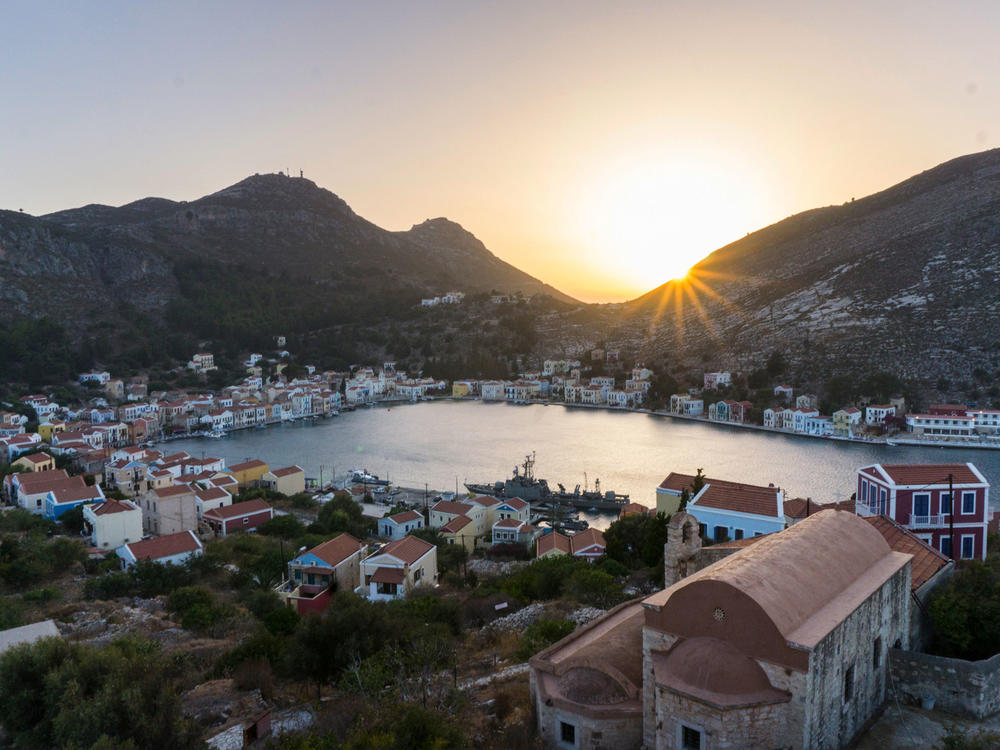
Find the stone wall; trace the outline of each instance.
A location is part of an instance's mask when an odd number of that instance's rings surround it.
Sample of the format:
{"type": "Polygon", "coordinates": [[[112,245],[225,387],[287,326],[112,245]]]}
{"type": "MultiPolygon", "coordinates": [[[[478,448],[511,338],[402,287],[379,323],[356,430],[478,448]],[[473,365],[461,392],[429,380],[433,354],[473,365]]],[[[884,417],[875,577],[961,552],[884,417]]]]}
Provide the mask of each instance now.
{"type": "Polygon", "coordinates": [[[807,693],[808,697],[805,747],[825,748],[846,747],[885,701],[888,678],[887,651],[898,640],[904,648],[908,647],[910,606],[910,567],[907,563],[815,646],[810,656],[807,693]],[[845,697],[846,674],[849,669],[853,670],[850,699],[845,697]]]}
{"type": "Polygon", "coordinates": [[[1000,654],[982,661],[969,661],[893,649],[889,655],[891,686],[897,699],[902,703],[918,704],[927,699],[934,699],[936,709],[954,714],[982,719],[1000,711],[1000,654]]]}
{"type": "Polygon", "coordinates": [[[792,747],[798,738],[794,737],[789,727],[788,716],[789,703],[776,703],[723,710],[702,702],[690,699],[663,688],[656,687],[656,717],[657,721],[655,745],[647,746],[656,750],[681,750],[680,740],[681,724],[697,729],[706,737],[705,745],[715,750],[740,750],[750,748],[792,747]]]}
{"type": "Polygon", "coordinates": [[[545,746],[550,748],[567,747],[568,745],[560,742],[560,723],[565,722],[574,726],[575,740],[575,747],[581,750],[638,750],[643,745],[642,730],[642,721],[640,717],[622,718],[614,718],[589,716],[582,712],[570,711],[555,705],[548,705],[540,699],[535,671],[532,669],[530,677],[531,696],[537,710],[539,734],[545,746]]]}

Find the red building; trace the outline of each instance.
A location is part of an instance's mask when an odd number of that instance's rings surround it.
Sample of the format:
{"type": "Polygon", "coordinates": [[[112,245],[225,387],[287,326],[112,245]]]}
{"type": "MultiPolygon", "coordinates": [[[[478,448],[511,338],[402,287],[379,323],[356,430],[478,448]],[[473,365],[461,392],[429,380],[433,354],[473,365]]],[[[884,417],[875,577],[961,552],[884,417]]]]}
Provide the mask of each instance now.
{"type": "Polygon", "coordinates": [[[953,464],[870,465],[858,469],[855,512],[863,516],[886,515],[936,549],[954,559],[985,559],[986,553],[987,525],[991,518],[989,507],[989,484],[980,471],[971,463],[953,464]],[[949,478],[954,494],[954,499],[949,490],[949,478]]]}
{"type": "Polygon", "coordinates": [[[233,532],[251,530],[273,518],[273,510],[269,504],[259,498],[244,502],[237,503],[211,509],[203,514],[203,518],[213,529],[217,536],[224,537],[233,532]]]}

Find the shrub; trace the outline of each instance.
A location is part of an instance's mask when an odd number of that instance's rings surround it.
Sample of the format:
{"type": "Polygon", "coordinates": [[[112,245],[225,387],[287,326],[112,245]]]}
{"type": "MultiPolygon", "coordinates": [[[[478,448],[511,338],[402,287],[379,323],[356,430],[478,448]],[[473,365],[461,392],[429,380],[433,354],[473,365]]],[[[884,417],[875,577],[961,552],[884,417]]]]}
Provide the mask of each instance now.
{"type": "Polygon", "coordinates": [[[61,598],[61,592],[54,587],[46,587],[27,592],[22,595],[23,600],[31,603],[42,604],[61,598]]]}
{"type": "Polygon", "coordinates": [[[576,626],[573,622],[563,619],[541,619],[527,628],[516,653],[517,659],[526,660],[535,654],[573,632],[576,626]]]}
{"type": "Polygon", "coordinates": [[[273,676],[270,663],[262,659],[253,659],[242,662],[234,671],[233,680],[236,687],[241,690],[259,690],[264,700],[270,700],[273,694],[273,676]]]}
{"type": "Polygon", "coordinates": [[[604,608],[610,607],[622,598],[621,588],[609,574],[593,567],[585,567],[574,571],[565,585],[565,593],[582,603],[589,604],[604,608]]]}

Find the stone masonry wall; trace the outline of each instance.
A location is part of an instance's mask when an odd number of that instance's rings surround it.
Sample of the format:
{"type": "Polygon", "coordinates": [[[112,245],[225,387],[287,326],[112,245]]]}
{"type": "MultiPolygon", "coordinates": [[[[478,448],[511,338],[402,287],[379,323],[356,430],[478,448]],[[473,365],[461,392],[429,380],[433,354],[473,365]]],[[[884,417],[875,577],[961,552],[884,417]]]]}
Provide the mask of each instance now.
{"type": "Polygon", "coordinates": [[[909,644],[909,616],[910,570],[908,565],[902,568],[817,644],[810,656],[808,679],[807,733],[804,739],[804,747],[822,750],[846,747],[884,702],[888,677],[887,652],[898,639],[905,648],[909,644]],[[845,700],[845,678],[848,668],[853,668],[852,696],[845,700]],[[879,648],[877,666],[875,659],[875,646],[879,648]]]}
{"type": "Polygon", "coordinates": [[[640,717],[615,719],[611,718],[597,718],[574,712],[555,706],[548,706],[539,698],[534,670],[530,677],[531,694],[537,710],[539,734],[545,746],[551,748],[563,747],[559,740],[560,722],[564,721],[575,726],[576,746],[580,750],[638,750],[642,745],[642,722],[640,717]]]}
{"type": "Polygon", "coordinates": [[[969,661],[893,649],[889,655],[891,686],[899,702],[917,704],[926,699],[934,699],[936,709],[962,716],[969,716],[981,719],[996,714],[1000,709],[1000,654],[981,661],[969,661]]]}
{"type": "Polygon", "coordinates": [[[657,726],[656,739],[655,750],[680,750],[678,743],[681,723],[701,731],[707,740],[706,745],[714,750],[741,750],[745,748],[771,748],[792,747],[794,740],[790,736],[788,724],[788,703],[779,703],[724,710],[675,694],[663,688],[657,688],[657,705],[656,710],[657,726]]]}

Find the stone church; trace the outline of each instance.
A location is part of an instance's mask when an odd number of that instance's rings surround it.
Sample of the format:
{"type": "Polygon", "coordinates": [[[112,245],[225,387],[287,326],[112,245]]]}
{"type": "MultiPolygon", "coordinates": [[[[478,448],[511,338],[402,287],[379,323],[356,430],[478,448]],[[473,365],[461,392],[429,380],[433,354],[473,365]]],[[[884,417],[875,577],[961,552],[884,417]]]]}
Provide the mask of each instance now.
{"type": "Polygon", "coordinates": [[[893,551],[878,531],[850,512],[830,510],[818,513],[695,572],[693,561],[700,545],[696,521],[683,511],[671,519],[665,558],[666,589],[645,599],[624,603],[531,659],[531,688],[542,738],[551,748],[681,750],[845,748],[886,700],[887,649],[909,647],[910,555],[893,551]]]}

